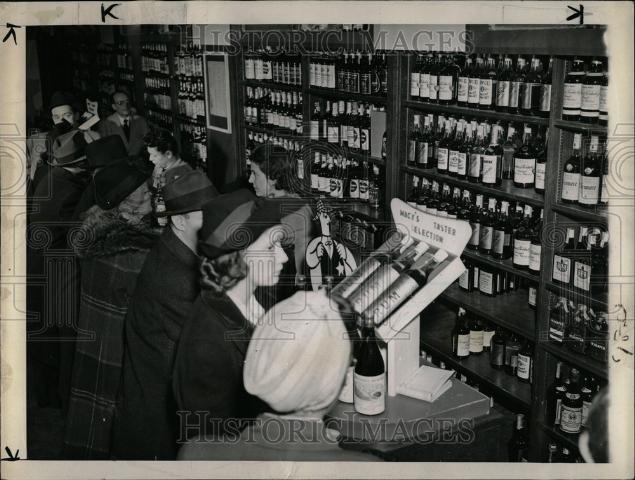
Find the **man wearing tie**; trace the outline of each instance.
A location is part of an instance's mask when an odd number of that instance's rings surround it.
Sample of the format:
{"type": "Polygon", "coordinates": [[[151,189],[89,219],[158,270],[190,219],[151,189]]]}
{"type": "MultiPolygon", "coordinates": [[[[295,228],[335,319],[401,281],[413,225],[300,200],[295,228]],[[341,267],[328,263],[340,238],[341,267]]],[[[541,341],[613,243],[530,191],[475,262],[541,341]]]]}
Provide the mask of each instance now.
{"type": "Polygon", "coordinates": [[[141,116],[137,115],[132,112],[128,95],[122,91],[116,91],[111,96],[114,113],[102,121],[99,125],[98,129],[102,137],[115,134],[121,136],[129,155],[137,155],[143,152],[145,148],[143,138],[149,131],[146,120],[141,116]]]}

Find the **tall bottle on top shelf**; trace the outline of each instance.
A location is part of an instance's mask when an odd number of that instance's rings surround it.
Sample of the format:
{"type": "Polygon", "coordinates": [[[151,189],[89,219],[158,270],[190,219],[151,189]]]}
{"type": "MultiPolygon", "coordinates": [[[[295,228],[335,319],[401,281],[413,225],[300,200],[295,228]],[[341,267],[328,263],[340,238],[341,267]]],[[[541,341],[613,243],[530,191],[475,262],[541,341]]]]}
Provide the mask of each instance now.
{"type": "Polygon", "coordinates": [[[523,56],[518,56],[516,67],[511,76],[510,91],[509,105],[507,109],[508,113],[520,113],[522,102],[521,91],[526,75],[525,68],[526,62],[523,56]]]}
{"type": "Polygon", "coordinates": [[[507,111],[509,107],[511,84],[511,80],[513,72],[512,63],[512,58],[508,55],[504,56],[502,68],[500,65],[497,82],[496,109],[503,112],[507,111]]]}
{"type": "Polygon", "coordinates": [[[581,153],[580,155],[582,135],[579,133],[575,133],[573,140],[573,151],[571,157],[565,162],[563,175],[561,195],[561,200],[566,203],[576,203],[579,198],[579,194],[581,175],[581,153]]]}
{"type": "Polygon", "coordinates": [[[530,63],[530,68],[521,89],[521,113],[528,115],[538,114],[540,106],[540,94],[542,86],[542,76],[540,59],[535,56],[533,56],[530,63]]]}
{"type": "Polygon", "coordinates": [[[596,59],[592,59],[590,66],[582,85],[581,96],[580,121],[587,123],[598,123],[599,119],[599,113],[601,90],[604,74],[601,60],[596,59]]]}
{"type": "Polygon", "coordinates": [[[552,78],[552,74],[553,58],[550,56],[548,66],[546,72],[542,76],[542,81],[540,93],[540,100],[539,104],[538,115],[544,117],[548,117],[550,113],[551,107],[551,96],[552,78]]]}
{"type": "Polygon", "coordinates": [[[486,109],[493,109],[495,105],[497,92],[497,74],[495,60],[493,57],[489,56],[487,62],[482,71],[479,86],[479,108],[486,109]]]}
{"type": "Polygon", "coordinates": [[[582,103],[582,88],[585,78],[584,63],[582,59],[575,58],[572,63],[571,69],[565,77],[563,95],[562,120],[578,121],[580,118],[582,103]]]}

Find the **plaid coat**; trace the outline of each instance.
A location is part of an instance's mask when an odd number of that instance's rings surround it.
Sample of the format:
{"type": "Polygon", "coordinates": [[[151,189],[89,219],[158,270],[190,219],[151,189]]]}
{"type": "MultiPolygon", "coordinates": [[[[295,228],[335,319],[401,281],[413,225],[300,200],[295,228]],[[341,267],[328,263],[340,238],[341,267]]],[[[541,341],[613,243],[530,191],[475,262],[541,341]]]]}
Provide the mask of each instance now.
{"type": "Polygon", "coordinates": [[[159,236],[159,232],[146,226],[132,226],[117,218],[93,228],[85,236],[86,242],[76,250],[81,263],[81,300],[78,332],[64,442],[64,457],[70,459],[108,459],[110,455],[112,426],[116,399],[120,382],[123,357],[123,323],[128,304],[147,253],[159,236]]]}

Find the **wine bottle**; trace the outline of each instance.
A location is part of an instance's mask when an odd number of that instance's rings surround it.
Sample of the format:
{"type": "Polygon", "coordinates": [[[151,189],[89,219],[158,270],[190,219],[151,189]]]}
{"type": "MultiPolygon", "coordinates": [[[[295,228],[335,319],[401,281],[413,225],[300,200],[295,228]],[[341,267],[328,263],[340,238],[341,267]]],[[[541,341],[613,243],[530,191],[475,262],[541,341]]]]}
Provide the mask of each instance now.
{"type": "Polygon", "coordinates": [[[520,109],[522,100],[521,93],[522,88],[525,78],[525,60],[522,56],[518,56],[516,68],[511,77],[509,106],[507,110],[510,113],[520,113],[520,109]]]}
{"type": "Polygon", "coordinates": [[[580,375],[578,369],[571,369],[570,378],[571,380],[563,399],[561,405],[560,430],[566,433],[573,434],[579,433],[581,428],[582,410],[582,399],[580,391],[579,380],[580,375]]]}
{"type": "Polygon", "coordinates": [[[358,351],[358,358],[354,370],[353,382],[354,400],[354,407],[357,412],[364,415],[377,415],[385,411],[386,393],[386,368],[375,335],[375,328],[371,318],[366,318],[363,323],[362,334],[362,341],[358,351]]]}
{"type": "Polygon", "coordinates": [[[496,81],[497,74],[494,57],[489,56],[486,64],[482,71],[479,86],[479,108],[484,109],[492,109],[495,104],[497,90],[496,81]]]}
{"type": "Polygon", "coordinates": [[[483,61],[481,57],[477,57],[475,66],[470,72],[468,79],[468,95],[467,106],[474,108],[478,108],[480,100],[479,96],[480,94],[480,87],[481,73],[483,66],[483,61]]]}
{"type": "Polygon", "coordinates": [[[516,134],[516,130],[513,124],[511,122],[508,126],[507,137],[502,146],[503,153],[502,160],[502,179],[513,179],[514,173],[514,157],[518,144],[517,146],[516,134]]]}
{"type": "Polygon", "coordinates": [[[550,57],[547,71],[542,77],[542,81],[540,93],[540,98],[538,114],[543,117],[548,117],[550,113],[551,107],[551,95],[552,77],[552,73],[553,57],[550,57]]]}
{"type": "Polygon", "coordinates": [[[566,392],[566,387],[562,379],[562,362],[557,362],[554,382],[550,386],[547,391],[546,404],[546,424],[550,426],[553,425],[559,425],[560,423],[561,404],[566,392]]]}
{"type": "Polygon", "coordinates": [[[460,106],[467,106],[468,102],[469,78],[471,74],[472,68],[472,57],[467,56],[465,60],[465,64],[458,76],[457,95],[457,104],[460,106]]]}
{"type": "Polygon", "coordinates": [[[501,184],[502,180],[502,148],[500,144],[500,132],[502,128],[498,123],[492,127],[490,144],[481,156],[481,166],[482,170],[481,177],[481,183],[487,186],[497,186],[501,184]]]}
{"type": "Polygon", "coordinates": [[[491,254],[493,241],[495,221],[494,214],[496,207],[496,199],[491,197],[488,201],[488,208],[481,220],[479,243],[479,251],[484,254],[487,255],[491,254]]]}
{"type": "Polygon", "coordinates": [[[571,156],[564,165],[561,199],[564,203],[576,203],[579,198],[581,163],[580,148],[581,150],[581,134],[575,132],[573,142],[573,151],[571,156]]]}
{"type": "Polygon", "coordinates": [[[430,276],[448,256],[447,251],[439,249],[434,254],[428,253],[423,254],[411,267],[403,272],[387,289],[383,291],[371,305],[364,311],[362,315],[373,320],[374,324],[378,326],[383,322],[412,294],[419,289],[425,286],[430,276]]]}
{"type": "Polygon", "coordinates": [[[422,62],[419,71],[419,93],[418,93],[420,101],[429,101],[430,95],[430,74],[431,62],[429,57],[424,57],[426,58],[422,58],[422,62]]]}
{"type": "Polygon", "coordinates": [[[536,153],[531,142],[531,136],[532,134],[531,127],[525,125],[523,143],[519,150],[516,153],[514,159],[514,186],[521,188],[530,188],[534,186],[535,182],[536,157],[536,153]]]}
{"type": "Polygon", "coordinates": [[[523,270],[528,269],[530,252],[531,238],[532,233],[529,224],[529,218],[531,218],[532,211],[532,207],[526,204],[525,209],[524,218],[515,233],[514,238],[513,263],[514,267],[523,270]]]}
{"type": "Polygon", "coordinates": [[[541,208],[540,215],[540,220],[535,226],[532,231],[529,255],[528,271],[534,275],[540,275],[541,265],[541,260],[542,242],[541,244],[542,231],[543,211],[541,208]]]}
{"type": "Polygon", "coordinates": [[[564,84],[562,118],[563,120],[578,121],[580,118],[582,98],[582,86],[584,82],[584,63],[581,59],[575,58],[570,71],[565,77],[564,84]]]}
{"type": "Polygon", "coordinates": [[[450,131],[451,133],[451,122],[448,120],[446,120],[445,125],[445,132],[444,136],[439,143],[437,150],[437,172],[445,174],[448,172],[449,152],[449,146],[451,142],[450,131]]]}
{"type": "Polygon", "coordinates": [[[496,274],[491,270],[487,267],[481,267],[478,275],[479,281],[479,291],[483,294],[487,296],[492,297],[496,294],[496,288],[495,281],[496,274]]]}
{"type": "MultiPolygon", "coordinates": [[[[469,222],[472,229],[472,234],[468,242],[467,247],[473,250],[478,249],[480,241],[481,217],[481,211],[483,203],[483,194],[477,194],[475,207],[473,207],[470,216],[469,222]]],[[[474,285],[478,285],[477,283],[474,285]]]]}
{"type": "Polygon", "coordinates": [[[516,376],[517,369],[518,365],[518,354],[521,346],[518,337],[513,333],[508,338],[505,344],[505,372],[512,376],[516,376]]]}
{"type": "Polygon", "coordinates": [[[599,117],[599,109],[601,90],[601,86],[603,82],[603,74],[602,61],[593,58],[589,69],[584,79],[581,90],[581,98],[580,121],[587,123],[598,123],[599,117]]]}
{"type": "Polygon", "coordinates": [[[505,55],[502,68],[499,71],[497,81],[496,110],[506,112],[509,106],[512,71],[512,59],[507,55],[505,55]]]}
{"type": "Polygon", "coordinates": [[[417,149],[419,145],[420,135],[420,115],[416,114],[413,117],[413,126],[411,131],[409,135],[408,148],[407,165],[413,167],[416,165],[417,149]]]}
{"type": "Polygon", "coordinates": [[[529,383],[531,380],[531,376],[533,364],[533,350],[531,345],[529,341],[525,341],[523,346],[518,353],[518,366],[516,374],[519,380],[524,383],[529,383]]]}
{"type": "Polygon", "coordinates": [[[501,329],[497,326],[495,334],[492,338],[491,344],[490,357],[490,365],[495,369],[500,370],[504,368],[505,364],[505,338],[501,329]]]}
{"type": "Polygon", "coordinates": [[[465,264],[465,269],[461,275],[458,280],[459,287],[464,290],[468,292],[472,292],[474,287],[472,281],[472,266],[468,261],[463,260],[464,266],[465,264]]]}
{"type": "Polygon", "coordinates": [[[494,227],[491,253],[493,257],[500,260],[510,258],[512,254],[511,247],[511,242],[512,228],[508,216],[509,202],[502,200],[501,205],[500,213],[494,227]]]}
{"type": "Polygon", "coordinates": [[[465,358],[469,356],[470,352],[469,348],[470,346],[470,331],[466,323],[466,312],[463,308],[459,308],[455,323],[455,333],[453,345],[453,352],[456,357],[461,358],[465,358]]]}
{"type": "Polygon", "coordinates": [[[606,72],[608,68],[605,61],[603,76],[602,74],[600,85],[599,112],[598,123],[605,126],[608,125],[608,78],[606,72]]]}
{"type": "Polygon", "coordinates": [[[581,390],[582,403],[581,422],[581,427],[586,427],[587,423],[588,415],[589,410],[592,403],[594,392],[595,394],[595,386],[594,381],[592,376],[586,376],[584,380],[584,384],[581,390]]]}
{"type": "Polygon", "coordinates": [[[540,106],[540,93],[542,81],[541,74],[541,64],[539,59],[535,56],[533,56],[530,63],[530,69],[526,76],[521,93],[521,113],[528,115],[537,114],[540,106]]]}
{"type": "Polygon", "coordinates": [[[417,100],[419,96],[420,92],[420,76],[423,64],[422,59],[422,55],[417,55],[416,59],[414,62],[413,68],[411,73],[410,86],[410,95],[413,100],[417,100]]]}
{"type": "Polygon", "coordinates": [[[438,81],[439,87],[438,100],[440,104],[453,104],[456,100],[456,94],[459,69],[453,59],[450,55],[447,55],[442,58],[444,59],[439,74],[438,81]]]}
{"type": "Polygon", "coordinates": [[[436,57],[431,65],[429,69],[429,102],[434,103],[438,103],[438,93],[439,89],[438,80],[441,66],[438,57],[436,57]]]}
{"type": "Polygon", "coordinates": [[[598,135],[591,135],[589,150],[583,161],[581,168],[578,203],[585,208],[589,208],[597,206],[599,202],[601,180],[600,161],[600,157],[598,153],[598,135]]]}
{"type": "Polygon", "coordinates": [[[459,179],[464,180],[467,178],[468,156],[472,148],[471,140],[472,141],[472,123],[466,123],[464,132],[461,138],[458,146],[457,161],[457,168],[456,175],[459,179]]]}
{"type": "Polygon", "coordinates": [[[454,137],[448,146],[448,175],[452,176],[456,176],[458,172],[459,152],[461,148],[463,140],[462,141],[463,133],[463,122],[459,121],[456,125],[454,137]]]}
{"type": "Polygon", "coordinates": [[[482,125],[479,125],[476,130],[476,136],[469,149],[467,173],[467,180],[470,182],[475,183],[479,182],[482,174],[481,167],[481,156],[484,150],[482,146],[484,136],[483,133],[483,129],[482,125]]]}
{"type": "Polygon", "coordinates": [[[424,116],[424,126],[423,131],[417,139],[415,161],[417,167],[425,169],[430,167],[430,163],[429,162],[431,157],[432,149],[430,145],[431,141],[430,118],[429,116],[424,116]]]}
{"type": "Polygon", "coordinates": [[[537,193],[544,194],[545,189],[545,185],[547,166],[547,142],[543,143],[541,137],[539,136],[535,146],[536,154],[535,177],[535,183],[534,188],[537,193]]]}
{"type": "Polygon", "coordinates": [[[508,446],[509,462],[527,462],[528,448],[528,437],[525,418],[524,414],[517,414],[516,417],[515,428],[512,437],[509,441],[508,446]]]}
{"type": "Polygon", "coordinates": [[[473,317],[469,323],[469,350],[470,354],[478,355],[482,353],[484,348],[483,346],[484,342],[484,330],[480,320],[473,317]]]}

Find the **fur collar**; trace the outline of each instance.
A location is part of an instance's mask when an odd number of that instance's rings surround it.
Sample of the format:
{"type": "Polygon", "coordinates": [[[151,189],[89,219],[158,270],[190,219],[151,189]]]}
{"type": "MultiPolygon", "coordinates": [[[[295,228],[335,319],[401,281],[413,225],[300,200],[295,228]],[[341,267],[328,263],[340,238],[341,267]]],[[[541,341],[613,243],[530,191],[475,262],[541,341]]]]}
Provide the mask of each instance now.
{"type": "Polygon", "coordinates": [[[92,223],[84,223],[71,241],[78,258],[90,258],[107,256],[136,251],[147,251],[151,249],[163,231],[151,225],[148,219],[134,225],[127,222],[121,217],[112,215],[100,218],[100,222],[92,223]]]}

